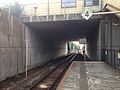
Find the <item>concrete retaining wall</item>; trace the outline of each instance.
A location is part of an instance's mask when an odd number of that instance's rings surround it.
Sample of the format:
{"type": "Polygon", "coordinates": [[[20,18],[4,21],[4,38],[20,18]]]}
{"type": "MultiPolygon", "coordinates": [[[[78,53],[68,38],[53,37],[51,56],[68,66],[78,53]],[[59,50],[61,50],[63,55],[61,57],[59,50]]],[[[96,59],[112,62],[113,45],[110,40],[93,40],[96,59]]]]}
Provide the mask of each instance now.
{"type": "Polygon", "coordinates": [[[90,37],[87,37],[87,49],[88,57],[92,60],[97,60],[97,61],[101,60],[101,23],[96,29],[94,32],[95,33],[90,34],[90,37]]]}
{"type": "Polygon", "coordinates": [[[24,40],[25,36],[24,33],[25,29],[24,31],[24,26],[20,21],[13,17],[8,15],[6,12],[2,11],[0,11],[0,81],[6,79],[8,77],[10,77],[22,72],[25,70],[25,44],[24,40]]]}
{"type": "Polygon", "coordinates": [[[38,35],[37,32],[34,32],[34,29],[30,28],[22,23],[17,19],[14,17],[9,15],[5,12],[4,11],[0,11],[0,81],[1,81],[9,77],[16,75],[25,71],[26,59],[26,44],[25,42],[26,38],[29,39],[28,59],[28,67],[29,69],[34,67],[38,65],[40,65],[53,58],[60,56],[64,54],[66,54],[66,43],[62,42],[50,42],[50,40],[46,40],[45,37],[41,36],[38,35]]]}

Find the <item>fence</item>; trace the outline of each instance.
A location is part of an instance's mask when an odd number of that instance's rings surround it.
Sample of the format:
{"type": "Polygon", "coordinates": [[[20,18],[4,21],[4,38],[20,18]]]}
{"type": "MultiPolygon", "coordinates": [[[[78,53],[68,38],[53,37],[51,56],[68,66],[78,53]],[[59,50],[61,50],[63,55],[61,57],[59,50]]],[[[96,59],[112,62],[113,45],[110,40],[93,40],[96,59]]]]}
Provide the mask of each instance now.
{"type": "Polygon", "coordinates": [[[119,50],[106,49],[102,49],[102,60],[106,63],[110,65],[115,68],[119,68],[120,70],[120,59],[118,59],[118,56],[119,50]]]}

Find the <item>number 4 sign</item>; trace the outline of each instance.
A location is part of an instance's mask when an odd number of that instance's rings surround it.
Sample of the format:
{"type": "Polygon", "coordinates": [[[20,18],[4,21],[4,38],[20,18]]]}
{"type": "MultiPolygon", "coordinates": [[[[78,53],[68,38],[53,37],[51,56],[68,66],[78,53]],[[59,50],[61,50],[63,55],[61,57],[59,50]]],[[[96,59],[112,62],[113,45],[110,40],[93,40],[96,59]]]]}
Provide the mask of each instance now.
{"type": "Polygon", "coordinates": [[[86,10],[80,15],[84,16],[82,17],[85,18],[87,21],[93,14],[91,10],[86,10]]]}

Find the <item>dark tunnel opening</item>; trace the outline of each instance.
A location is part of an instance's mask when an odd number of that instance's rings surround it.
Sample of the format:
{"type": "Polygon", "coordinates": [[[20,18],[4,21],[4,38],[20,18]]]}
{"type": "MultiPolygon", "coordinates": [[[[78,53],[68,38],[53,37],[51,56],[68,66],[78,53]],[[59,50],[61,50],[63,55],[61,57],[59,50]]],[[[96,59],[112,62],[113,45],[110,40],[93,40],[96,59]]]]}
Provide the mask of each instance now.
{"type": "Polygon", "coordinates": [[[87,21],[85,20],[73,20],[63,21],[41,22],[34,22],[26,23],[26,25],[31,29],[27,31],[32,35],[30,35],[28,36],[30,40],[30,44],[31,52],[34,51],[38,54],[38,56],[44,52],[44,56],[43,54],[42,57],[46,57],[46,59],[45,61],[49,59],[64,55],[70,53],[68,49],[68,42],[73,41],[79,41],[80,38],[84,38],[84,36],[87,40],[86,46],[87,54],[90,60],[99,60],[102,58],[96,55],[100,54],[99,50],[98,52],[99,47],[98,43],[100,40],[100,35],[98,35],[99,33],[99,27],[100,19],[91,19],[87,21]],[[42,53],[41,51],[42,49],[42,53]],[[36,52],[37,51],[39,52],[36,52]]]}

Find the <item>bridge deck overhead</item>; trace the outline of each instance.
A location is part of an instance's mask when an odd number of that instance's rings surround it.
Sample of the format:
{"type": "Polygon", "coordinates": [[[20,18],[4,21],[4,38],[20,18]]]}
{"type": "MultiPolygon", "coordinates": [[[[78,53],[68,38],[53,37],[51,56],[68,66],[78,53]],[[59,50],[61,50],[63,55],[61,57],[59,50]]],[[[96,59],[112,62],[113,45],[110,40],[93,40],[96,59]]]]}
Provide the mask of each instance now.
{"type": "Polygon", "coordinates": [[[100,19],[91,19],[87,21],[85,20],[76,20],[60,21],[55,21],[39,22],[30,22],[26,23],[26,24],[34,29],[34,31],[37,31],[39,33],[43,33],[41,34],[47,37],[45,38],[54,38],[64,40],[79,40],[79,38],[88,37],[90,37],[91,34],[93,34],[98,31],[99,23],[100,23],[100,19]]]}

